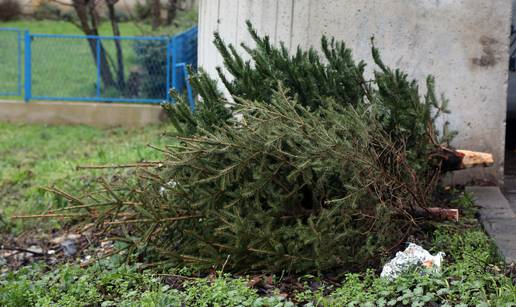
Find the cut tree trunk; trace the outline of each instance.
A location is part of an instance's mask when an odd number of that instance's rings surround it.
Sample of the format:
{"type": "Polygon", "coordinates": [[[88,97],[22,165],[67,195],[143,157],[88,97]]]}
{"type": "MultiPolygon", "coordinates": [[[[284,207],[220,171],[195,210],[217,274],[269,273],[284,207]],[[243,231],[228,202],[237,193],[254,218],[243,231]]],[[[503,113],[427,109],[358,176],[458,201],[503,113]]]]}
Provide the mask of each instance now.
{"type": "Polygon", "coordinates": [[[417,217],[429,217],[438,220],[443,220],[456,221],[456,223],[459,219],[459,210],[457,209],[444,208],[434,207],[424,209],[420,208],[415,209],[414,212],[417,217]]]}
{"type": "Polygon", "coordinates": [[[492,154],[488,153],[478,152],[466,150],[457,150],[458,153],[463,154],[462,163],[462,167],[465,168],[477,167],[479,166],[486,167],[491,166],[494,164],[494,160],[492,154]]]}
{"type": "Polygon", "coordinates": [[[443,160],[442,167],[442,171],[445,172],[460,170],[476,167],[488,167],[494,165],[494,160],[492,154],[488,153],[478,152],[466,150],[456,150],[444,147],[439,149],[435,156],[439,157],[443,160]]]}

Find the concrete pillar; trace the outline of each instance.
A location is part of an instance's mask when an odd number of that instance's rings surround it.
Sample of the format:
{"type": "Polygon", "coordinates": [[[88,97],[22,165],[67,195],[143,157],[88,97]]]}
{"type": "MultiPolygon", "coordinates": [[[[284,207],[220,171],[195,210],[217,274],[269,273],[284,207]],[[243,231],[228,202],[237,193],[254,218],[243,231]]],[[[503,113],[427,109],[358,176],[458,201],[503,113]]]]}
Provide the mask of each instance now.
{"type": "Polygon", "coordinates": [[[250,19],[261,34],[268,34],[276,44],[283,40],[289,48],[319,46],[320,35],[327,34],[345,41],[353,50],[356,58],[371,63],[370,48],[370,37],[374,35],[377,46],[381,48],[384,61],[389,65],[404,69],[411,77],[424,81],[428,73],[436,77],[438,91],[443,92],[450,101],[451,115],[447,118],[453,128],[460,132],[454,142],[455,146],[467,149],[492,152],[497,163],[495,167],[472,174],[476,176],[501,178],[503,171],[506,106],[507,93],[509,37],[512,11],[512,0],[486,1],[482,0],[292,0],[200,0],[200,13],[199,64],[211,73],[215,73],[215,66],[223,64],[212,43],[213,31],[219,31],[226,41],[237,45],[242,42],[250,42],[245,27],[245,20],[250,19]]]}

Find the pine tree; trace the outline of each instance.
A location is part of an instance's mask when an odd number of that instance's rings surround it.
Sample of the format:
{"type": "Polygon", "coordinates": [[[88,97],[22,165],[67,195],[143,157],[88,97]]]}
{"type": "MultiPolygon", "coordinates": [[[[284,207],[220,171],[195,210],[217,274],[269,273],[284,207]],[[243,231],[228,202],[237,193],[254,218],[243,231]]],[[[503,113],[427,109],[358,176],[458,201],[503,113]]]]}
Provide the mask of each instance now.
{"type": "MultiPolygon", "coordinates": [[[[287,89],[289,97],[294,98],[302,105],[313,111],[325,106],[326,100],[330,98],[343,105],[378,105],[378,118],[388,132],[407,139],[411,159],[422,159],[418,163],[422,172],[427,170],[427,157],[437,146],[449,143],[455,134],[447,129],[447,121],[441,130],[446,133],[440,137],[435,127],[435,120],[444,113],[448,113],[447,106],[448,102],[443,96],[439,100],[435,93],[434,77],[430,76],[426,79],[427,92],[422,100],[416,80],[410,80],[406,74],[398,69],[392,70],[382,62],[379,50],[372,45],[372,57],[379,70],[375,71],[374,80],[367,80],[364,75],[366,65],[363,61],[355,62],[352,56],[352,51],[342,42],[322,36],[321,43],[323,59],[313,47],[304,52],[299,46],[294,55],[290,55],[287,48],[281,43],[279,48],[272,45],[268,36],[260,37],[248,20],[247,25],[256,47],[251,48],[242,43],[242,47],[251,59],[246,62],[233,45],[224,43],[219,34],[215,33],[214,43],[222,56],[225,70],[220,67],[217,68],[219,78],[232,97],[266,102],[271,100],[272,95],[281,83],[287,89]],[[224,72],[230,73],[228,77],[224,72]]],[[[187,112],[185,97],[176,97],[178,103],[174,105],[165,105],[179,133],[193,134],[227,124],[233,113],[238,113],[238,102],[229,101],[217,88],[217,82],[201,70],[197,73],[192,72],[191,83],[199,98],[196,104],[199,109],[198,115],[187,112]],[[188,127],[183,127],[186,120],[188,127]]]]}
{"type": "Polygon", "coordinates": [[[323,60],[314,49],[289,54],[284,46],[273,47],[267,37],[260,38],[249,24],[257,48],[243,47],[253,60],[245,62],[232,45],[226,45],[217,34],[214,41],[224,59],[224,64],[231,77],[226,77],[219,68],[220,79],[233,97],[231,102],[217,89],[217,83],[202,71],[192,76],[191,83],[199,97],[195,112],[191,113],[183,97],[175,95],[176,104],[165,106],[179,132],[179,143],[164,150],[167,158],[152,174],[148,169],[140,176],[139,186],[126,195],[118,195],[114,206],[101,220],[112,220],[117,225],[130,224],[127,241],[144,251],[176,264],[193,263],[205,268],[226,263],[225,269],[237,272],[321,272],[334,270],[349,271],[376,264],[418,227],[419,219],[415,213],[426,208],[430,202],[439,176],[439,163],[428,157],[446,139],[438,136],[434,121],[444,111],[446,100],[436,98],[432,77],[427,80],[427,94],[421,98],[416,81],[411,81],[402,71],[390,69],[381,61],[378,50],[373,47],[373,59],[379,68],[372,81],[364,78],[364,62],[355,63],[350,50],[333,39],[322,38],[323,60]]]}

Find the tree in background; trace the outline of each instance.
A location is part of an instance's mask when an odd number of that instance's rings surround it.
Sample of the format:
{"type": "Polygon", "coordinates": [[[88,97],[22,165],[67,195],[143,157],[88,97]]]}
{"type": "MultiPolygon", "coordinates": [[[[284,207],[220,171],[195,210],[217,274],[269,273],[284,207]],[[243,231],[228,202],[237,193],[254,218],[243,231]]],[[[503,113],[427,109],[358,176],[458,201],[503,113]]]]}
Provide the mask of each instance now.
{"type": "Polygon", "coordinates": [[[178,8],[178,0],[168,0],[167,9],[167,14],[165,22],[165,25],[171,25],[173,20],[175,19],[178,8]]]}
{"type": "Polygon", "coordinates": [[[13,20],[19,18],[22,14],[22,9],[20,3],[15,0],[2,0],[4,1],[0,1],[0,21],[8,21],[13,20]]]}
{"type": "Polygon", "coordinates": [[[156,0],[144,0],[141,2],[139,1],[135,3],[134,10],[134,14],[137,20],[142,21],[148,21],[151,25],[153,30],[157,29],[161,26],[168,26],[172,25],[179,11],[187,11],[194,10],[198,4],[198,0],[164,0],[160,1],[156,0]],[[163,20],[163,13],[166,14],[163,20]]]}
{"type": "Polygon", "coordinates": [[[151,0],[151,5],[152,29],[155,30],[159,27],[161,26],[161,4],[160,0],[151,0]]]}
{"type": "MultiPolygon", "coordinates": [[[[165,6],[166,10],[166,17],[164,25],[171,25],[175,17],[178,10],[181,9],[181,4],[184,8],[186,5],[191,6],[193,5],[193,1],[189,0],[187,1],[169,0],[165,6]]],[[[161,14],[162,5],[160,0],[151,0],[151,6],[152,26],[153,30],[157,29],[158,27],[162,25],[161,14]]]]}
{"type": "MultiPolygon", "coordinates": [[[[123,55],[123,51],[121,45],[120,40],[114,40],[115,45],[116,49],[117,62],[117,66],[116,70],[117,74],[117,85],[118,89],[123,90],[125,87],[124,70],[123,55]]],[[[119,0],[105,0],[108,8],[108,15],[111,23],[113,34],[116,38],[120,36],[120,31],[117,18],[116,17],[115,5],[119,0]]]]}
{"type": "MultiPolygon", "coordinates": [[[[73,18],[66,19],[79,28],[85,35],[92,36],[99,36],[100,15],[98,11],[99,6],[106,5],[108,12],[108,16],[112,26],[113,36],[117,37],[121,35],[116,14],[115,5],[119,0],[72,0],[71,4],[64,3],[59,0],[52,0],[48,1],[63,5],[73,7],[77,17],[77,21],[73,18]]],[[[101,79],[105,89],[113,87],[121,91],[125,88],[123,57],[122,47],[119,40],[113,40],[116,48],[116,65],[110,60],[103,43],[94,38],[88,38],[87,40],[95,65],[99,65],[101,79]],[[100,52],[97,54],[97,44],[100,44],[100,52]],[[114,76],[116,74],[116,81],[114,76]]]]}

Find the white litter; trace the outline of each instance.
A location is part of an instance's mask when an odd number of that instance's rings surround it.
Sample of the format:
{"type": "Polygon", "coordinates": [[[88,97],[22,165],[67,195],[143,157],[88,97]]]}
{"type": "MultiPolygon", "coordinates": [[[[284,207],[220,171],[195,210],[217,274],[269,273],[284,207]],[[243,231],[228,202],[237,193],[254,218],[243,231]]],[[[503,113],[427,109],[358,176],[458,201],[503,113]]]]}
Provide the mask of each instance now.
{"type": "Polygon", "coordinates": [[[177,182],[173,181],[175,180],[171,180],[165,184],[167,185],[165,186],[161,186],[159,190],[160,195],[163,197],[167,189],[174,188],[177,186],[177,182]]]}
{"type": "Polygon", "coordinates": [[[416,244],[410,243],[408,247],[402,252],[398,252],[395,257],[385,264],[381,273],[381,276],[390,280],[394,280],[403,273],[415,268],[422,268],[427,272],[431,272],[433,273],[440,272],[442,260],[445,255],[443,252],[439,252],[435,255],[431,255],[427,250],[416,244]]]}

